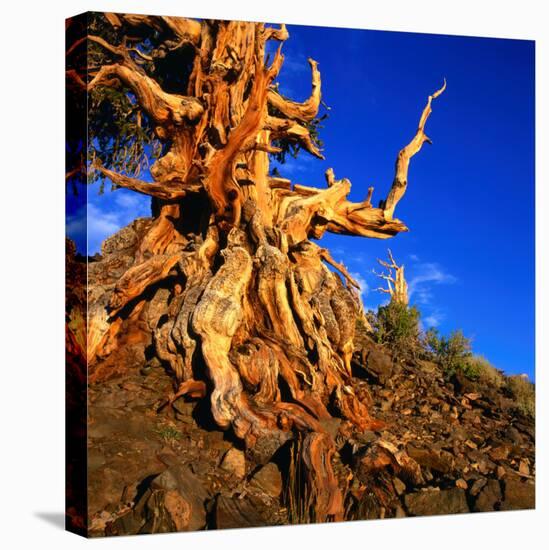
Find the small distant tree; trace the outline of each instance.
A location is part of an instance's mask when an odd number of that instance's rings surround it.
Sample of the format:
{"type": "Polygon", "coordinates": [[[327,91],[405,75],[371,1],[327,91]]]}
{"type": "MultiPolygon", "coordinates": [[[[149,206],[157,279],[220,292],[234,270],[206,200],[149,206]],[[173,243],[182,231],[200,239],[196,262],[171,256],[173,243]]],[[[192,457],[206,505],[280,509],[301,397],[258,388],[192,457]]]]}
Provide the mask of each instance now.
{"type": "Polygon", "coordinates": [[[386,282],[387,287],[380,287],[376,290],[390,295],[390,300],[388,304],[378,308],[378,312],[372,319],[372,325],[376,338],[379,343],[388,345],[392,348],[393,354],[398,357],[415,356],[420,348],[420,327],[419,323],[420,313],[416,306],[409,307],[408,286],[404,276],[404,265],[398,266],[389,248],[388,252],[389,262],[378,259],[378,263],[387,269],[385,273],[373,273],[386,282]]]}
{"type": "Polygon", "coordinates": [[[387,305],[379,307],[377,314],[373,321],[374,332],[376,339],[379,343],[389,345],[393,350],[394,355],[399,356],[415,355],[420,348],[419,341],[420,331],[419,324],[420,314],[418,309],[414,306],[410,307],[401,302],[391,300],[387,305]]]}
{"type": "Polygon", "coordinates": [[[446,376],[450,378],[458,372],[462,372],[465,376],[471,379],[478,379],[479,373],[475,365],[471,360],[472,356],[472,349],[471,340],[465,336],[461,330],[456,330],[451,333],[449,337],[441,336],[436,328],[430,328],[426,333],[424,337],[425,347],[428,353],[432,355],[435,361],[439,363],[446,376]]]}
{"type": "Polygon", "coordinates": [[[377,260],[380,265],[386,268],[386,273],[373,273],[377,276],[387,282],[387,288],[381,287],[377,288],[376,290],[390,295],[392,301],[398,302],[407,305],[409,303],[408,288],[407,282],[404,275],[404,265],[398,265],[395,260],[390,249],[388,249],[389,262],[379,259],[377,260]]]}

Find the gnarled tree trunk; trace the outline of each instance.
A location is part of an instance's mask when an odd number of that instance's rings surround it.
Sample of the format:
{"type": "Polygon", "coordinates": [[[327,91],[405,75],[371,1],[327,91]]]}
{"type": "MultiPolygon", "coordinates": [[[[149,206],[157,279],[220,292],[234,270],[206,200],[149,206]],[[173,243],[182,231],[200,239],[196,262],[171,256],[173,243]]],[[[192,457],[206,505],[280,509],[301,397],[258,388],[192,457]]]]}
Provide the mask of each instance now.
{"type": "Polygon", "coordinates": [[[317,63],[311,59],[312,89],[309,99],[299,104],[280,95],[272,85],[284,61],[280,48],[289,35],[284,25],[275,28],[256,23],[187,20],[178,18],[107,14],[108,21],[122,36],[155,31],[169,34],[174,48],[191,45],[196,52],[186,95],[169,93],[141,67],[126,40],[115,46],[100,36],[88,36],[87,41],[106,49],[116,60],[97,69],[80,81],[89,91],[106,85],[131,91],[140,109],[154,123],[156,135],[164,145],[164,153],[151,168],[153,183],[137,180],[94,162],[93,167],[118,186],[154,197],[157,214],[152,222],[140,222],[134,252],[105,285],[90,289],[88,353],[92,382],[104,376],[128,343],[149,332],[154,354],[172,370],[177,388],[172,400],[186,394],[210,400],[213,417],[220,428],[231,429],[258,461],[268,461],[277,448],[298,432],[303,433],[302,458],[318,521],[343,518],[343,497],[330,461],[335,449],[331,420],[335,416],[343,418],[342,430],[363,430],[377,426],[366,406],[353,391],[351,365],[355,319],[360,298],[351,275],[315,242],[327,232],[386,239],[408,229],[393,214],[406,189],[409,160],[427,140],[424,128],[433,101],[445,87],[430,96],[413,139],[398,155],[393,186],[378,208],[371,205],[372,188],[362,203],[347,200],[352,183],[327,170],[325,187],[293,185],[289,180],[269,175],[269,154],[277,151],[276,142],[293,142],[314,156],[323,158],[307,126],[317,115],[321,99],[321,80],[317,63]],[[280,42],[271,62],[264,60],[267,41],[280,42]]]}
{"type": "Polygon", "coordinates": [[[404,265],[398,265],[395,260],[390,249],[388,251],[389,263],[378,258],[378,263],[382,266],[386,268],[386,273],[374,273],[380,278],[387,282],[387,288],[380,287],[376,290],[390,295],[391,300],[401,304],[408,305],[409,301],[408,286],[404,273],[404,265]]]}

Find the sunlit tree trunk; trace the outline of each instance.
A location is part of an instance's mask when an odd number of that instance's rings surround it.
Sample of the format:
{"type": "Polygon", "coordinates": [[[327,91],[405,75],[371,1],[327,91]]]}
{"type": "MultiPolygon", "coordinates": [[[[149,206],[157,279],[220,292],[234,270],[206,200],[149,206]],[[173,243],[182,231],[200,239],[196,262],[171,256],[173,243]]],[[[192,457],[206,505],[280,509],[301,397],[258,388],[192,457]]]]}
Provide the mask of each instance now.
{"type": "Polygon", "coordinates": [[[157,215],[141,236],[131,266],[108,291],[89,295],[88,354],[92,382],[107,375],[108,358],[117,356],[131,335],[149,331],[155,355],[170,368],[176,382],[173,400],[185,395],[209,400],[213,417],[220,428],[233,430],[256,460],[265,463],[284,442],[299,433],[303,436],[302,457],[317,520],[343,519],[343,498],[331,461],[335,446],[330,422],[335,416],[343,419],[340,430],[363,430],[379,426],[353,390],[351,366],[356,313],[360,306],[358,286],[342,264],[335,262],[328,251],[315,242],[327,232],[384,239],[408,229],[393,213],[406,190],[409,159],[429,140],[423,131],[433,101],[445,87],[430,95],[413,139],[397,155],[394,181],[387,197],[374,208],[371,188],[362,203],[347,200],[352,183],[328,170],[324,186],[303,186],[269,174],[269,154],[277,152],[277,142],[294,142],[311,155],[323,158],[309,131],[309,124],[317,115],[321,100],[321,78],[317,63],[309,59],[312,81],[311,96],[301,104],[281,96],[272,85],[283,63],[282,45],[289,35],[284,25],[275,28],[256,23],[210,21],[107,14],[111,26],[122,33],[168,28],[182,44],[192,44],[196,53],[186,96],[167,92],[137,64],[126,45],[113,45],[97,35],[86,38],[110,52],[118,60],[94,70],[83,85],[90,91],[106,85],[130,89],[143,112],[155,124],[155,133],[164,145],[164,154],[151,166],[152,183],[128,177],[94,161],[91,167],[120,187],[154,197],[157,215]],[[266,61],[265,49],[269,40],[280,43],[272,59],[266,61]]]}
{"type": "Polygon", "coordinates": [[[386,282],[387,287],[380,287],[376,290],[390,295],[390,299],[395,302],[406,305],[409,303],[408,286],[404,273],[404,265],[398,265],[393,256],[391,250],[388,251],[389,262],[378,259],[378,263],[386,269],[386,273],[374,273],[386,282]]]}

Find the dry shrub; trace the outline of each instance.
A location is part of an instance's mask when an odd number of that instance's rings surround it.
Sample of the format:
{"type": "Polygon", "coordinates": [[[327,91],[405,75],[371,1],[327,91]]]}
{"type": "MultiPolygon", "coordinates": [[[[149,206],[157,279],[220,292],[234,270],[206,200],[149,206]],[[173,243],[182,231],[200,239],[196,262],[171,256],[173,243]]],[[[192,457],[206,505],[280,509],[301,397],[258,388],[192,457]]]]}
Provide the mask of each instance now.
{"type": "Polygon", "coordinates": [[[507,386],[512,395],[515,400],[517,408],[520,412],[526,416],[535,417],[535,385],[531,383],[525,375],[520,375],[518,376],[512,376],[507,378],[507,386]]]}
{"type": "Polygon", "coordinates": [[[501,371],[498,370],[491,362],[481,355],[473,355],[468,360],[471,371],[476,374],[476,379],[480,383],[498,389],[502,388],[505,384],[505,378],[501,371]]]}

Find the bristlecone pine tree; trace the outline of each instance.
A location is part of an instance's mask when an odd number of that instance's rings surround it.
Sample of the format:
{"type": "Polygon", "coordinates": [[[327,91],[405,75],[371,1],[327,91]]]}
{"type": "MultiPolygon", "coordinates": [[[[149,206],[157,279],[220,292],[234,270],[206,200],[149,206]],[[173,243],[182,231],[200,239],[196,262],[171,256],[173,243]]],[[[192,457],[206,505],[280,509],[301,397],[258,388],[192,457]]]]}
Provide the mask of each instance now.
{"type": "Polygon", "coordinates": [[[387,287],[378,287],[376,290],[383,293],[389,294],[391,300],[401,304],[408,305],[409,301],[408,286],[404,273],[404,266],[403,264],[399,266],[396,262],[390,249],[388,249],[389,262],[379,259],[378,258],[378,263],[386,269],[386,273],[379,273],[373,272],[376,276],[386,281],[387,287]]]}
{"type": "Polygon", "coordinates": [[[347,200],[352,183],[327,170],[325,186],[300,186],[269,172],[270,158],[299,150],[323,159],[317,136],[322,82],[317,62],[309,59],[313,83],[310,97],[300,104],[279,94],[275,82],[283,63],[282,44],[290,37],[285,26],[275,27],[257,23],[114,14],[90,14],[86,33],[67,45],[68,90],[87,90],[90,119],[87,158],[71,167],[71,175],[87,172],[88,182],[96,178],[110,180],[116,188],[124,188],[153,197],[153,220],[139,243],[134,261],[109,293],[107,303],[90,295],[87,342],[90,380],[98,379],[102,363],[117,354],[131,332],[148,331],[155,355],[173,372],[175,391],[171,401],[184,395],[209,400],[214,420],[221,429],[232,429],[254,459],[265,463],[282,444],[299,434],[308,494],[318,521],[343,519],[343,497],[331,464],[334,452],[333,417],[341,418],[343,433],[377,427],[365,404],[352,388],[351,358],[358,300],[357,285],[347,271],[316,243],[326,232],[385,239],[408,229],[393,214],[406,191],[409,161],[429,139],[423,131],[434,100],[446,86],[429,96],[414,137],[398,154],[393,183],[386,198],[373,207],[371,187],[363,203],[347,200]],[[138,176],[150,158],[152,182],[138,176]]]}

